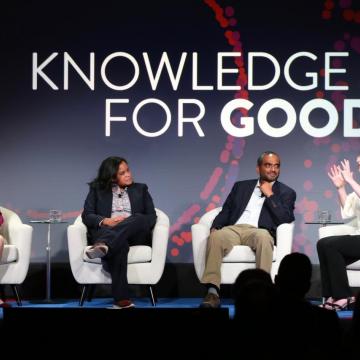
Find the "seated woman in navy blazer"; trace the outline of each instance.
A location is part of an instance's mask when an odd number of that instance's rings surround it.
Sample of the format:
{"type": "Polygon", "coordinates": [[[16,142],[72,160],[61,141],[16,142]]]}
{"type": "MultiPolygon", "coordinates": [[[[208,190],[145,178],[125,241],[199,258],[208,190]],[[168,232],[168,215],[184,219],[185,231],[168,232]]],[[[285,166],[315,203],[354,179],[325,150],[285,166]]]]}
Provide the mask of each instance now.
{"type": "Polygon", "coordinates": [[[151,241],[151,233],[156,221],[156,214],[152,198],[148,191],[147,185],[133,182],[133,178],[126,159],[119,157],[109,157],[103,161],[98,171],[98,175],[90,184],[90,190],[85,201],[82,219],[88,230],[88,240],[93,245],[85,254],[90,258],[101,258],[111,275],[112,279],[112,291],[114,299],[114,308],[129,308],[135,306],[130,299],[127,278],[127,258],[130,245],[149,245],[151,241]]]}

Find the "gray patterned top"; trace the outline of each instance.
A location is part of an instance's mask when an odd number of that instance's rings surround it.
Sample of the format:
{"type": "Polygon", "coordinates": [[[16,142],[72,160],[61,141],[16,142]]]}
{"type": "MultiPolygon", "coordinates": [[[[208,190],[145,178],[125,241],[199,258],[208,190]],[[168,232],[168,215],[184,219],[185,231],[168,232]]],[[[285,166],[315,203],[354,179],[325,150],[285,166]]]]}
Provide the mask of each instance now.
{"type": "Polygon", "coordinates": [[[122,216],[126,218],[130,216],[131,214],[131,205],[126,186],[125,189],[121,189],[118,185],[114,185],[112,188],[113,195],[112,206],[112,211],[111,218],[113,218],[117,216],[122,216]]]}

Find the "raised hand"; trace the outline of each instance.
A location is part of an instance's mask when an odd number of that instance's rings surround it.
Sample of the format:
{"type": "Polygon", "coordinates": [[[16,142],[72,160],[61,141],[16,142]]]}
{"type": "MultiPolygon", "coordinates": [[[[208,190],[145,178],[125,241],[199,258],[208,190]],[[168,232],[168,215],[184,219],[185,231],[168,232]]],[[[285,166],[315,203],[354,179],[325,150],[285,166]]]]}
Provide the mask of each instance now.
{"type": "Polygon", "coordinates": [[[347,183],[351,183],[354,179],[353,178],[353,173],[350,168],[350,165],[349,160],[345,159],[342,161],[341,162],[341,170],[340,170],[342,175],[344,179],[347,183]]]}
{"type": "Polygon", "coordinates": [[[267,197],[271,196],[273,193],[272,188],[272,184],[269,182],[263,181],[259,186],[260,189],[263,194],[267,197]]]}
{"type": "Polygon", "coordinates": [[[328,173],[328,175],[331,180],[336,188],[340,188],[345,186],[345,181],[340,168],[339,166],[334,165],[332,166],[331,166],[330,170],[328,173]]]}

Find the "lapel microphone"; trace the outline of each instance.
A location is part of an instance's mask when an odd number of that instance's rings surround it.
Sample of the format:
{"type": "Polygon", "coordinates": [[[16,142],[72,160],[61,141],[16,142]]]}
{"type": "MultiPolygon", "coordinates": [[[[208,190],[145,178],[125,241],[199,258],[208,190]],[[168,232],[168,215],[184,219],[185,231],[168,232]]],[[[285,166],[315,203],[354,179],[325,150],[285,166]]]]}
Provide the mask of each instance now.
{"type": "Polygon", "coordinates": [[[119,193],[118,194],[118,198],[122,198],[123,195],[126,190],[127,192],[127,186],[126,188],[125,186],[124,191],[122,191],[119,193]]]}

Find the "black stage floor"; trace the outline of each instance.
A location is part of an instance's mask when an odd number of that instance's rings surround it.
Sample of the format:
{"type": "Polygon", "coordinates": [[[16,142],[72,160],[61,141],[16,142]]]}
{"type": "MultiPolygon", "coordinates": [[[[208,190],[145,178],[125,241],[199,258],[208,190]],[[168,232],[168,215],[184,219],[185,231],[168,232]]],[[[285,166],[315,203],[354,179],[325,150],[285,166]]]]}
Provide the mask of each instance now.
{"type": "MultiPolygon", "coordinates": [[[[233,322],[234,306],[231,300],[224,299],[221,309],[199,309],[200,298],[167,299],[159,299],[156,307],[152,307],[147,298],[135,299],[136,307],[131,309],[111,309],[112,299],[97,298],[90,302],[85,302],[84,307],[78,307],[78,300],[55,300],[51,303],[24,301],[20,308],[14,302],[12,307],[1,309],[0,338],[4,344],[11,344],[11,348],[21,352],[25,350],[32,354],[39,354],[39,346],[43,349],[47,346],[51,349],[51,358],[54,354],[66,356],[73,352],[72,348],[78,348],[82,354],[90,355],[96,353],[120,351],[118,356],[124,352],[123,348],[130,349],[133,354],[144,356],[169,358],[166,354],[191,356],[188,354],[207,355],[214,353],[218,354],[237,355],[239,350],[246,348],[244,354],[267,354],[269,359],[277,358],[273,352],[276,348],[286,346],[280,342],[267,352],[264,339],[260,339],[250,346],[240,335],[242,330],[241,324],[233,322]]],[[[343,311],[338,313],[343,328],[348,329],[353,312],[343,311]]],[[[302,332],[294,336],[294,346],[299,346],[298,353],[307,344],[301,344],[302,332]]],[[[273,324],[265,333],[276,334],[277,325],[273,324]]],[[[290,358],[297,358],[294,352],[290,358]]],[[[290,342],[293,338],[289,333],[290,342]]],[[[263,334],[264,329],[259,329],[263,334]]],[[[285,329],[279,329],[284,333],[285,329]]],[[[42,355],[46,354],[42,349],[42,355]]]]}

